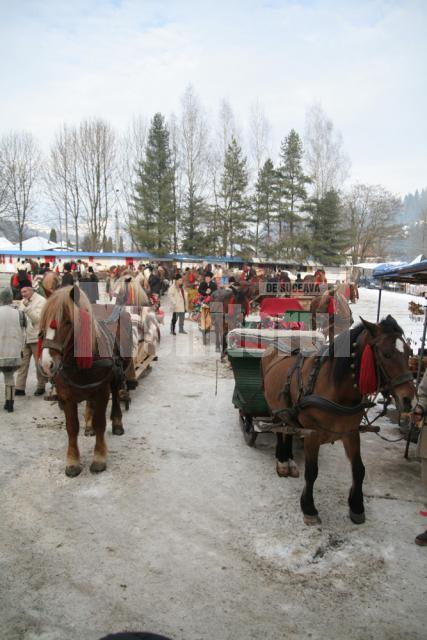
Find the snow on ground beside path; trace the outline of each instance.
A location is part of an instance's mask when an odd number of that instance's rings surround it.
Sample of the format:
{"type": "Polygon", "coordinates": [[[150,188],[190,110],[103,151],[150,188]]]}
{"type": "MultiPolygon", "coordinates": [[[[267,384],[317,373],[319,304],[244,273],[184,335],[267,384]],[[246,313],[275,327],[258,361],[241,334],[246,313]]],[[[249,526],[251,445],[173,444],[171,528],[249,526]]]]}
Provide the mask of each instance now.
{"type": "MultiPolygon", "coordinates": [[[[423,306],[427,303],[424,298],[411,295],[383,290],[382,295],[380,314],[380,319],[389,314],[392,315],[403,329],[407,338],[411,338],[411,342],[414,346],[414,353],[416,353],[421,344],[424,316],[418,316],[411,319],[408,307],[409,303],[413,301],[423,306]]],[[[378,294],[378,290],[361,288],[359,291],[360,298],[359,302],[351,306],[352,311],[355,322],[359,321],[359,315],[370,321],[376,321],[377,316],[378,294]]]]}
{"type": "MultiPolygon", "coordinates": [[[[364,487],[367,522],[359,527],[349,521],[347,501],[351,473],[341,443],[321,448],[315,498],[322,520],[322,527],[305,527],[298,503],[304,480],[278,478],[275,472],[273,435],[260,434],[254,449],[245,446],[231,400],[234,383],[227,365],[218,365],[217,353],[203,346],[197,326],[186,320],[187,336],[170,337],[167,314],[158,361],[133,394],[131,408],[124,416],[125,436],[114,438],[108,425],[109,468],[97,477],[88,473],[94,439],[79,437],[84,469],[77,479],[64,476],[66,434],[58,407],[31,395],[16,400],[16,412],[0,417],[0,476],[2,499],[0,526],[0,615],[2,640],[97,640],[108,632],[130,629],[163,633],[177,640],[340,640],[420,640],[426,637],[427,553],[412,542],[425,524],[418,515],[419,467],[412,444],[410,461],[403,460],[403,443],[384,443],[371,432],[362,436],[362,453],[367,473],[364,487]],[[219,392],[215,396],[217,367],[219,392]]],[[[383,314],[390,313],[409,331],[408,297],[384,291],[383,314]]],[[[362,289],[360,302],[352,308],[354,313],[375,321],[376,292],[362,289]]],[[[395,423],[382,419],[384,433],[399,434],[395,423]]],[[[295,458],[302,467],[303,453],[300,444],[295,445],[295,458]]],[[[33,369],[27,391],[36,389],[33,369]]]]}

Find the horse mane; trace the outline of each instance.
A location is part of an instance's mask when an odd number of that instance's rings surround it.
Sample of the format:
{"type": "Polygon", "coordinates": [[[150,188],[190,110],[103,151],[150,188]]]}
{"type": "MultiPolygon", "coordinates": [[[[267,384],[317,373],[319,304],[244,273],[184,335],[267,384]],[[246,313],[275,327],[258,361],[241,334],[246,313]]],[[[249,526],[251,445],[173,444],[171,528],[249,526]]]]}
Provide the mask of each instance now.
{"type": "Polygon", "coordinates": [[[360,354],[355,351],[355,359],[352,355],[354,348],[352,345],[356,342],[365,329],[364,323],[359,323],[358,325],[341,333],[335,337],[334,344],[334,354],[333,379],[335,384],[340,385],[343,380],[352,371],[351,365],[355,365],[354,373],[358,375],[360,360],[360,354]]]}
{"type": "Polygon", "coordinates": [[[121,276],[115,285],[115,289],[117,293],[118,302],[122,304],[127,304],[126,301],[127,296],[126,291],[127,287],[129,292],[131,292],[133,300],[131,306],[151,306],[150,301],[144,289],[134,277],[129,273],[128,273],[121,276]]]}
{"type": "MultiPolygon", "coordinates": [[[[355,373],[356,379],[359,375],[361,355],[360,350],[356,350],[353,344],[357,341],[361,334],[366,328],[363,323],[359,323],[354,327],[339,334],[334,341],[334,356],[333,377],[335,384],[339,385],[346,376],[351,372],[355,373]],[[354,369],[350,368],[352,364],[356,365],[354,369]]],[[[380,321],[379,326],[383,333],[391,335],[403,335],[403,330],[394,318],[390,315],[380,321]]]]}
{"type": "MultiPolygon", "coordinates": [[[[80,313],[76,313],[76,307],[70,295],[73,286],[66,286],[57,290],[47,299],[42,311],[40,322],[40,331],[45,333],[50,327],[53,322],[59,327],[63,322],[66,319],[72,322],[74,326],[74,330],[78,332],[79,326],[80,313]]],[[[83,290],[79,290],[79,307],[83,309],[89,313],[93,333],[93,337],[95,337],[96,324],[93,316],[91,304],[83,290]]]]}
{"type": "Polygon", "coordinates": [[[58,288],[59,284],[59,277],[56,273],[51,271],[47,271],[43,276],[42,280],[42,284],[44,289],[52,292],[56,290],[58,288]]]}

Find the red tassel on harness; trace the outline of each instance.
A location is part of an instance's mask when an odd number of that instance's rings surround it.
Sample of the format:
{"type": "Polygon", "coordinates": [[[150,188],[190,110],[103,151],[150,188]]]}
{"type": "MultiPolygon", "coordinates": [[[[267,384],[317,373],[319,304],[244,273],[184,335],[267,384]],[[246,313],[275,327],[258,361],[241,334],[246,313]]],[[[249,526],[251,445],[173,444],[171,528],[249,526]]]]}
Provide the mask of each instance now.
{"type": "Polygon", "coordinates": [[[377,384],[378,384],[375,360],[373,350],[371,345],[367,344],[364,349],[362,355],[360,367],[359,382],[359,390],[362,395],[367,395],[375,393],[377,390],[377,384]]]}
{"type": "Polygon", "coordinates": [[[80,327],[76,342],[76,361],[78,368],[82,369],[91,368],[93,364],[92,341],[92,333],[91,318],[89,312],[81,307],[79,313],[80,327]]]}
{"type": "Polygon", "coordinates": [[[43,340],[40,336],[38,339],[37,346],[37,360],[40,360],[42,354],[43,346],[43,340]]]}
{"type": "Polygon", "coordinates": [[[336,308],[335,301],[333,296],[331,296],[330,295],[327,309],[327,313],[330,314],[335,314],[336,312],[336,308]]]}

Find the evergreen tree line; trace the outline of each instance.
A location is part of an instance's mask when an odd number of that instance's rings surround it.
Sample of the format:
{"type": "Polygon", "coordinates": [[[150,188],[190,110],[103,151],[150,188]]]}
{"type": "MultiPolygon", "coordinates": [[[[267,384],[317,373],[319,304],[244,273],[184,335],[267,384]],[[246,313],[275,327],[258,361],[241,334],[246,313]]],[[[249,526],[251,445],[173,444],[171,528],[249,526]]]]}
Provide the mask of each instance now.
{"type": "MultiPolygon", "coordinates": [[[[224,255],[286,260],[304,260],[310,257],[324,264],[342,264],[348,253],[355,261],[387,251],[387,244],[402,231],[393,221],[400,207],[400,200],[379,186],[357,185],[345,194],[340,188],[339,175],[343,165],[338,166],[336,158],[308,161],[300,134],[293,128],[283,139],[276,165],[269,156],[261,162],[252,182],[248,159],[233,130],[224,146],[221,160],[209,171],[212,155],[206,154],[204,160],[208,170],[198,173],[199,182],[194,179],[194,171],[188,171],[189,153],[188,145],[176,152],[176,131],[171,133],[167,120],[161,113],[156,113],[150,124],[144,156],[136,167],[133,204],[129,221],[129,230],[135,248],[159,254],[182,251],[191,255],[224,255]],[[210,174],[210,184],[202,179],[210,174]],[[332,179],[324,179],[328,170],[332,179]],[[360,212],[361,224],[356,223],[360,212]]],[[[320,138],[314,141],[320,146],[328,140],[320,138]]],[[[338,155],[342,152],[336,145],[335,150],[338,155]]]]}
{"type": "Polygon", "coordinates": [[[136,169],[134,208],[130,218],[130,234],[138,249],[161,253],[182,250],[190,254],[242,256],[246,258],[262,256],[270,259],[305,258],[310,255],[319,260],[340,263],[343,258],[342,250],[349,244],[345,228],[341,200],[336,190],[332,189],[318,196],[308,191],[313,181],[303,170],[303,145],[299,135],[293,128],[282,142],[278,166],[268,157],[258,171],[255,187],[251,193],[249,189],[248,161],[234,134],[225,150],[216,201],[211,202],[200,194],[194,184],[187,189],[181,202],[177,202],[177,167],[173,160],[170,145],[170,133],[164,116],[156,112],[149,130],[145,156],[136,169]]]}
{"type": "Polygon", "coordinates": [[[228,103],[222,102],[216,122],[209,121],[193,89],[189,86],[183,95],[180,115],[168,117],[156,112],[149,124],[141,117],[134,120],[125,134],[119,135],[108,122],[99,118],[85,119],[78,125],[63,124],[56,133],[48,155],[44,157],[32,133],[13,132],[0,138],[0,220],[10,221],[20,243],[30,223],[33,227],[37,218],[56,220],[57,240],[88,251],[130,248],[162,255],[172,252],[183,252],[193,255],[225,255],[302,261],[310,256],[324,264],[339,264],[349,254],[355,263],[373,255],[385,257],[393,240],[402,234],[402,224],[396,224],[396,214],[401,211],[401,201],[379,185],[354,185],[344,190],[343,185],[349,174],[349,161],[344,151],[341,136],[318,104],[308,109],[303,136],[293,128],[285,135],[276,156],[270,146],[268,120],[259,105],[252,107],[247,136],[243,137],[228,103]]]}

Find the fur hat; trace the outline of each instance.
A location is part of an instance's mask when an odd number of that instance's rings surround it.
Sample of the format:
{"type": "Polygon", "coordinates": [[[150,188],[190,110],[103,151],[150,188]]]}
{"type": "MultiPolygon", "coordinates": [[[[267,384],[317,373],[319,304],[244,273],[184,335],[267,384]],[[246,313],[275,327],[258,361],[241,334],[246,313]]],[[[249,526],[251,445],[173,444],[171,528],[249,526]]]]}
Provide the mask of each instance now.
{"type": "Polygon", "coordinates": [[[12,291],[9,287],[5,287],[7,288],[0,289],[0,305],[8,305],[12,303],[13,299],[13,295],[12,291]]]}
{"type": "Polygon", "coordinates": [[[19,289],[21,290],[24,288],[32,288],[32,284],[30,280],[26,279],[25,279],[19,282],[19,289]]]}

